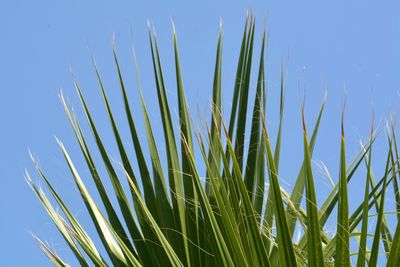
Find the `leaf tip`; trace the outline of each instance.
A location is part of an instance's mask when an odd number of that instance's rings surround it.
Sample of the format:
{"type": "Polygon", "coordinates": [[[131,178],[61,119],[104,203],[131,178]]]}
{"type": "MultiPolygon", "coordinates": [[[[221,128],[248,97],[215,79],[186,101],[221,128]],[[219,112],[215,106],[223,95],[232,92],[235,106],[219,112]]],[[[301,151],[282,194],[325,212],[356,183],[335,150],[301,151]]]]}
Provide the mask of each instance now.
{"type": "Polygon", "coordinates": [[[343,139],[345,135],[344,130],[344,110],[342,111],[341,122],[341,135],[343,139]]]}
{"type": "Polygon", "coordinates": [[[307,137],[307,132],[306,128],[305,117],[304,106],[304,102],[301,109],[302,120],[302,124],[304,133],[307,137]]]}
{"type": "Polygon", "coordinates": [[[341,122],[341,135],[343,139],[345,135],[344,128],[344,119],[345,115],[346,103],[346,98],[344,98],[343,106],[342,107],[341,122]]]}
{"type": "Polygon", "coordinates": [[[371,118],[372,116],[371,121],[371,131],[370,132],[371,136],[373,136],[374,128],[374,116],[375,118],[374,113],[375,113],[374,110],[373,108],[372,113],[371,118]]]}
{"type": "Polygon", "coordinates": [[[174,38],[176,35],[176,29],[174,21],[172,17],[170,17],[170,20],[172,27],[174,38]]]}

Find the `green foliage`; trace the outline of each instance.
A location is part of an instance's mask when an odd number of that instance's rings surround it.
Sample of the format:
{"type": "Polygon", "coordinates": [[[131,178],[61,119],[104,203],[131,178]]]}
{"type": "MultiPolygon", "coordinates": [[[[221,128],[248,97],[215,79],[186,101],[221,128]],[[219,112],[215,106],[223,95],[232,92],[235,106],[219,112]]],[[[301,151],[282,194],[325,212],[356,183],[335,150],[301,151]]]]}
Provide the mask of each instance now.
{"type": "MultiPolygon", "coordinates": [[[[222,29],[218,36],[212,97],[211,118],[205,133],[196,130],[190,118],[180,64],[177,35],[174,28],[173,40],[179,115],[179,129],[172,116],[156,37],[149,27],[149,36],[155,85],[161,117],[168,171],[164,173],[152,121],[143,96],[136,59],[135,65],[147,142],[143,142],[139,136],[115,48],[114,59],[130,134],[137,166],[135,167],[124,144],[130,140],[123,140],[99,72],[95,63],[96,75],[120,158],[120,166],[115,166],[106,150],[106,141],[100,135],[83,93],[77,81],[75,86],[96,147],[90,147],[75,114],[61,94],[61,100],[94,184],[99,198],[96,202],[77,170],[67,150],[61,141],[57,141],[100,240],[95,243],[38,164],[34,161],[39,174],[50,192],[52,199],[26,175],[28,182],[81,266],[314,266],[350,266],[352,260],[357,260],[357,266],[376,266],[380,257],[390,266],[399,266],[400,230],[399,224],[391,231],[386,218],[385,204],[389,195],[388,187],[393,184],[393,198],[396,202],[396,214],[400,212],[398,177],[399,165],[397,145],[394,134],[394,122],[388,133],[389,146],[385,171],[381,179],[376,180],[371,166],[372,147],[376,137],[372,127],[370,139],[361,149],[355,158],[347,165],[343,120],[340,149],[339,181],[324,200],[315,185],[312,164],[312,156],[325,103],[323,99],[310,140],[307,132],[303,111],[304,147],[303,162],[291,193],[287,193],[280,185],[279,172],[280,152],[284,109],[285,81],[282,67],[279,119],[279,126],[274,149],[265,123],[266,91],[264,59],[267,42],[265,31],[262,38],[255,97],[252,101],[250,83],[255,37],[255,19],[249,15],[245,25],[233,93],[232,109],[225,125],[221,102],[222,94],[221,81],[223,36],[222,29]],[[367,169],[364,197],[353,212],[349,208],[348,185],[364,161],[367,169]],[[332,234],[324,230],[329,218],[337,222],[337,232],[332,234]],[[354,253],[350,252],[351,243],[359,241],[359,249],[354,253]],[[295,240],[296,225],[302,228],[300,238],[295,240]],[[370,223],[374,207],[377,214],[375,224],[370,223]],[[102,157],[96,163],[92,155],[96,152],[102,157]],[[104,175],[99,170],[100,163],[107,169],[104,175]],[[250,122],[248,103],[253,103],[250,122]],[[123,169],[124,179],[118,173],[116,167],[123,169]],[[200,160],[205,166],[205,170],[198,168],[200,160]],[[106,188],[105,179],[110,181],[111,188],[106,188]],[[317,195],[323,203],[318,206],[317,195]],[[149,154],[149,160],[145,156],[145,149],[149,154]],[[203,171],[207,179],[200,178],[203,171]],[[368,232],[373,224],[374,232],[368,232]],[[245,131],[249,123],[250,131],[245,131]]],[[[47,245],[34,235],[39,246],[55,266],[69,266],[47,245]]]]}

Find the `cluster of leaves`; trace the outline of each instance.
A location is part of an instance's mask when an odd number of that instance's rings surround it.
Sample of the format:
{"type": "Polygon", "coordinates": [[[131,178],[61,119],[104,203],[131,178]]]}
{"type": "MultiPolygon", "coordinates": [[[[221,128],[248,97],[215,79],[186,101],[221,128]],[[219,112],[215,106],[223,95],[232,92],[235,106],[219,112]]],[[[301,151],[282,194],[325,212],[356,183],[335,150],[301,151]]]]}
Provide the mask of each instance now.
{"type": "MultiPolygon", "coordinates": [[[[162,125],[168,170],[164,173],[152,126],[144,99],[135,60],[136,71],[147,141],[140,141],[115,50],[114,59],[138,168],[134,169],[118,128],[99,73],[96,67],[98,81],[120,156],[124,177],[120,177],[105,147],[105,141],[100,136],[79,84],[74,83],[102,162],[96,163],[78,120],[61,95],[61,99],[101,201],[95,202],[62,142],[57,141],[100,239],[96,245],[37,163],[37,169],[52,196],[52,201],[40,187],[35,185],[27,173],[27,180],[80,264],[84,266],[302,266],[350,266],[352,258],[357,260],[357,266],[377,266],[382,243],[387,266],[400,266],[400,225],[390,231],[386,217],[385,204],[387,188],[393,184],[396,203],[396,212],[400,214],[399,190],[398,186],[399,158],[393,125],[388,134],[389,147],[384,175],[376,180],[371,167],[372,146],[376,137],[372,126],[370,138],[350,164],[346,163],[346,153],[344,129],[341,136],[339,181],[319,207],[314,182],[311,160],[325,103],[324,98],[311,135],[307,134],[303,112],[304,146],[304,159],[291,193],[286,192],[280,185],[278,174],[280,154],[282,121],[284,106],[284,79],[281,80],[280,117],[277,138],[273,149],[265,123],[266,95],[264,60],[266,39],[263,33],[254,103],[252,109],[251,121],[247,121],[255,29],[255,19],[249,16],[246,21],[237,68],[231,113],[227,120],[223,119],[221,103],[222,30],[218,38],[213,87],[211,121],[204,135],[195,129],[189,115],[181,73],[176,33],[173,34],[179,116],[179,135],[174,127],[164,81],[157,41],[153,32],[149,30],[152,63],[162,125]],[[347,187],[353,176],[365,164],[367,171],[365,182],[365,196],[354,211],[350,214],[347,187]],[[337,216],[337,231],[332,235],[323,230],[329,218],[337,216]],[[358,243],[358,252],[350,254],[350,241],[353,237],[358,243]],[[303,230],[299,240],[295,242],[294,233],[299,225],[303,230]],[[368,222],[374,208],[377,213],[376,223],[368,222]],[[99,173],[98,164],[103,164],[107,171],[106,175],[99,173]],[[113,190],[106,190],[104,179],[109,179],[113,190]],[[205,164],[205,170],[197,168],[199,159],[205,164]],[[146,145],[151,159],[146,159],[144,151],[146,145]],[[126,178],[129,184],[129,191],[122,181],[126,178]],[[99,253],[103,246],[107,254],[99,253]],[[374,233],[368,232],[373,224],[374,233]],[[249,123],[250,133],[245,132],[249,123]],[[118,201],[113,206],[113,197],[118,201]],[[60,209],[56,209],[53,200],[60,209]]],[[[35,236],[41,248],[55,266],[69,266],[47,245],[35,236]]]]}

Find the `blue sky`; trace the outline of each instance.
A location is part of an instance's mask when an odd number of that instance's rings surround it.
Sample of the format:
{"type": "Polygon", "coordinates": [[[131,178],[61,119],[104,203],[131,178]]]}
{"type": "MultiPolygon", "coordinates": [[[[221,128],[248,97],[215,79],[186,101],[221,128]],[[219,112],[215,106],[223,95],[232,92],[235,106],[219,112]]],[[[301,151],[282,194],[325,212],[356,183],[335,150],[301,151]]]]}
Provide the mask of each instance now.
{"type": "MultiPolygon", "coordinates": [[[[223,84],[224,104],[228,111],[235,69],[246,10],[252,10],[258,18],[257,48],[265,20],[269,33],[267,79],[269,94],[267,120],[272,133],[276,131],[280,64],[284,63],[288,74],[282,167],[281,176],[289,183],[285,186],[290,189],[290,182],[299,165],[302,148],[301,138],[300,105],[305,94],[307,120],[310,126],[327,89],[328,100],[314,159],[324,161],[335,179],[339,156],[340,114],[343,103],[346,98],[346,132],[350,159],[357,152],[359,139],[368,137],[371,109],[375,109],[377,121],[382,123],[389,113],[399,111],[400,79],[398,73],[400,58],[400,5],[395,1],[383,1],[371,3],[364,1],[336,1],[328,4],[317,1],[298,2],[282,1],[202,1],[193,4],[188,1],[14,1],[0,2],[0,80],[0,112],[1,128],[0,137],[0,208],[2,216],[0,223],[0,266],[51,266],[30,237],[32,231],[48,242],[69,262],[75,263],[66,246],[24,180],[23,175],[25,167],[34,174],[28,153],[28,148],[34,153],[57,187],[70,202],[76,215],[85,221],[85,211],[53,137],[61,138],[79,163],[81,159],[58,97],[61,88],[75,107],[79,105],[73,88],[70,66],[80,82],[97,117],[97,121],[105,139],[112,140],[107,121],[101,119],[105,115],[91,63],[91,56],[95,56],[117,114],[122,112],[116,75],[112,63],[112,38],[114,34],[123,70],[132,91],[136,90],[133,73],[131,45],[135,45],[142,76],[146,100],[150,107],[155,107],[155,91],[151,73],[146,20],[151,20],[156,30],[160,44],[167,84],[171,98],[175,96],[172,50],[172,35],[171,18],[175,22],[178,33],[184,78],[188,100],[194,114],[199,110],[205,113],[211,96],[212,76],[219,22],[222,17],[224,32],[223,84]]],[[[381,141],[374,151],[377,158],[384,158],[385,142],[381,141]]],[[[137,94],[133,91],[131,100],[135,114],[140,117],[137,94]]],[[[150,108],[154,121],[158,120],[158,110],[150,108]]],[[[117,155],[115,147],[110,146],[110,153],[117,155]]]]}

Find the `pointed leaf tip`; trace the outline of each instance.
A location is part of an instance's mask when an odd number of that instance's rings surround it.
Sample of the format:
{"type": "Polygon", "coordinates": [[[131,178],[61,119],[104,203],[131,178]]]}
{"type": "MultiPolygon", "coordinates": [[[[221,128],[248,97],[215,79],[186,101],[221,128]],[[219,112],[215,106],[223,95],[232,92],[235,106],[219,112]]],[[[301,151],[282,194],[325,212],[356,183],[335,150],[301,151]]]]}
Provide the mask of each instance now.
{"type": "Polygon", "coordinates": [[[172,17],[170,17],[171,24],[172,26],[173,34],[175,37],[176,33],[176,29],[174,21],[172,17]]]}
{"type": "Polygon", "coordinates": [[[303,104],[301,109],[302,117],[302,124],[304,133],[307,137],[307,133],[305,119],[304,108],[304,104],[303,104]]]}
{"type": "Polygon", "coordinates": [[[345,135],[344,130],[344,120],[346,105],[346,99],[345,97],[342,109],[341,122],[341,133],[343,139],[345,135]]]}
{"type": "Polygon", "coordinates": [[[372,136],[373,136],[374,128],[374,110],[372,110],[372,114],[371,117],[372,115],[371,122],[371,133],[370,131],[371,135],[372,136]]]}
{"type": "Polygon", "coordinates": [[[323,102],[325,103],[327,99],[328,94],[328,90],[326,88],[324,95],[323,102]]]}
{"type": "Polygon", "coordinates": [[[148,17],[147,22],[148,29],[150,32],[151,28],[150,17],[149,19],[148,17]]]}
{"type": "Polygon", "coordinates": [[[112,45],[113,51],[115,51],[116,45],[116,41],[115,34],[113,31],[112,38],[112,45]]]}
{"type": "Polygon", "coordinates": [[[341,124],[341,135],[343,139],[345,135],[344,130],[344,110],[342,111],[341,124]]]}

